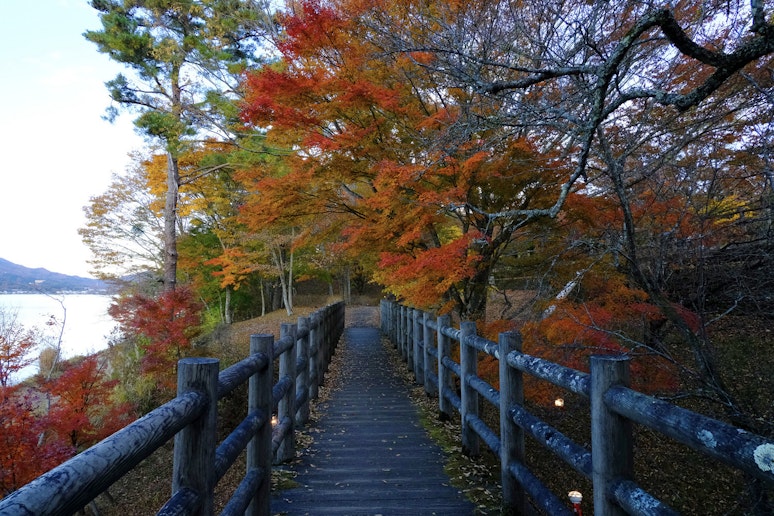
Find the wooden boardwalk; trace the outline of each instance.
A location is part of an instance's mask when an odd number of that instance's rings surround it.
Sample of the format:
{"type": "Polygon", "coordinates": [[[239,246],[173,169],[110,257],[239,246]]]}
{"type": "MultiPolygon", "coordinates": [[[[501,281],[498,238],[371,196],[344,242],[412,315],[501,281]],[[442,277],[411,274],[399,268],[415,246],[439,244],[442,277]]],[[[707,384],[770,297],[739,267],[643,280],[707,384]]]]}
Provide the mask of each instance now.
{"type": "Polygon", "coordinates": [[[409,388],[390,365],[388,351],[382,346],[379,329],[371,327],[353,327],[345,330],[343,343],[339,345],[336,359],[341,361],[338,372],[340,385],[321,408],[319,419],[310,429],[315,439],[307,453],[288,467],[296,472],[297,487],[272,493],[272,514],[303,515],[464,515],[473,513],[474,507],[450,482],[443,470],[444,456],[442,450],[429,438],[419,422],[418,413],[408,397],[409,388]]]}

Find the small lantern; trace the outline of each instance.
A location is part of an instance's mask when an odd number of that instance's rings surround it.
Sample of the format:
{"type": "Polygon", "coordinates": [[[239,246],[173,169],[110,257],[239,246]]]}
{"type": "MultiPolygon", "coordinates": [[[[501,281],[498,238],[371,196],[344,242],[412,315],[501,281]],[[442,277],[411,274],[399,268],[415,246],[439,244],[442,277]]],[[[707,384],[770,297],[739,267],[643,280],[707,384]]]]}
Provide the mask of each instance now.
{"type": "Polygon", "coordinates": [[[556,400],[555,398],[554,405],[559,408],[560,408],[564,406],[564,399],[562,398],[557,398],[556,400]]]}
{"type": "Polygon", "coordinates": [[[571,491],[567,494],[573,506],[573,513],[579,516],[582,516],[582,511],[581,507],[582,495],[579,491],[571,491]]]}

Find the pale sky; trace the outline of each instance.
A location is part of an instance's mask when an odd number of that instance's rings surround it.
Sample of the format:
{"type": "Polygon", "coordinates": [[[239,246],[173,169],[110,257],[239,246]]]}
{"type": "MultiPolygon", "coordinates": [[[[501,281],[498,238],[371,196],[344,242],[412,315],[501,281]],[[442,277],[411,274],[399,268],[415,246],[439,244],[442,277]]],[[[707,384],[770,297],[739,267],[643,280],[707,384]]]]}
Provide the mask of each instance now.
{"type": "Polygon", "coordinates": [[[0,257],[27,267],[42,267],[60,273],[88,276],[89,251],[82,243],[76,230],[85,224],[83,209],[91,197],[103,193],[111,181],[111,173],[122,173],[129,162],[128,152],[144,147],[142,139],[134,133],[130,115],[123,115],[113,125],[101,118],[111,102],[104,84],[124,69],[118,64],[112,62],[81,35],[87,30],[100,28],[97,12],[88,5],[87,0],[0,0],[0,159],[0,257]]]}

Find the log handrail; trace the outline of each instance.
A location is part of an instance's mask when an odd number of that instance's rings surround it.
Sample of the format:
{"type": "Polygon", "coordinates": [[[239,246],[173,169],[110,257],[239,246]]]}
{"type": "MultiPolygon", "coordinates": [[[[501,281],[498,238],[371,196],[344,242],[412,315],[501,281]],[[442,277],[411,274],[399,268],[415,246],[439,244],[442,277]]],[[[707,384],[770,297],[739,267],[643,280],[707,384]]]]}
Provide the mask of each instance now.
{"type": "Polygon", "coordinates": [[[316,397],[327,366],[344,328],[344,302],[321,308],[309,318],[300,318],[298,325],[283,325],[280,339],[275,342],[273,335],[251,335],[250,356],[220,372],[218,359],[196,358],[182,359],[178,364],[178,393],[175,398],[0,500],[0,516],[24,516],[71,515],[80,510],[138,464],[171,439],[175,439],[172,496],[158,513],[162,515],[181,514],[212,515],[213,491],[217,483],[243,450],[247,450],[247,470],[244,478],[222,512],[226,515],[266,516],[270,514],[270,476],[272,464],[286,460],[293,451],[294,429],[305,424],[309,416],[308,402],[316,397]],[[219,446],[216,441],[217,401],[245,382],[248,383],[248,415],[219,446]],[[275,358],[283,362],[277,384],[273,380],[275,358]],[[280,423],[272,427],[272,414],[276,412],[280,423]],[[276,399],[277,386],[282,393],[282,400],[276,399]],[[286,456],[275,456],[279,447],[286,456]]]}
{"type": "Polygon", "coordinates": [[[527,498],[546,514],[574,514],[569,505],[544,485],[524,464],[524,435],[528,433],[550,451],[592,482],[594,494],[594,513],[600,515],[637,514],[668,515],[676,512],[636,483],[632,476],[633,448],[631,433],[633,424],[644,425],[667,437],[774,486],[774,441],[633,390],[628,387],[629,361],[627,357],[607,355],[590,357],[590,374],[522,353],[519,332],[501,332],[497,344],[477,335],[474,322],[462,322],[460,329],[452,328],[448,315],[433,318],[430,314],[383,299],[380,307],[382,332],[391,340],[413,373],[416,381],[437,397],[441,416],[448,419],[453,408],[460,415],[462,450],[476,454],[481,441],[500,459],[503,502],[503,514],[529,514],[527,498]],[[590,451],[527,411],[524,405],[522,374],[528,374],[588,399],[590,403],[592,444],[590,451]],[[479,351],[499,360],[499,391],[476,375],[476,366],[479,351]],[[500,412],[499,433],[489,428],[479,416],[477,403],[485,400],[500,412]],[[460,346],[460,364],[451,359],[451,341],[460,346]],[[457,396],[451,379],[455,375],[462,395],[457,396]]]}

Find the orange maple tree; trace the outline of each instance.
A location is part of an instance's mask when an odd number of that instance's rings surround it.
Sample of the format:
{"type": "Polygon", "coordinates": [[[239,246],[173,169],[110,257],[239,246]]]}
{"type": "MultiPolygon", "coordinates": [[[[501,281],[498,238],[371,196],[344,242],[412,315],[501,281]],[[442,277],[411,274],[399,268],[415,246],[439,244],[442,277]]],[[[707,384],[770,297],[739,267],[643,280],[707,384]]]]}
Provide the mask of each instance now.
{"type": "Polygon", "coordinates": [[[107,364],[107,359],[94,354],[82,359],[79,363],[69,366],[61,375],[44,386],[45,391],[51,396],[52,405],[47,416],[47,429],[48,439],[58,440],[77,453],[119,430],[132,421],[134,412],[130,404],[117,402],[113,395],[118,379],[108,379],[105,371],[107,364]]]}
{"type": "Polygon", "coordinates": [[[22,386],[0,386],[0,496],[4,496],[26,484],[41,474],[72,456],[72,447],[58,440],[50,440],[40,441],[40,437],[47,430],[49,418],[43,415],[44,398],[40,393],[22,386]]]}
{"type": "Polygon", "coordinates": [[[559,162],[529,137],[497,135],[478,130],[448,148],[430,146],[463,121],[469,94],[461,90],[442,91],[423,76],[419,55],[398,55],[385,59],[369,41],[368,28],[357,15],[364,5],[344,3],[335,6],[309,0],[283,19],[287,34],[279,45],[284,60],[247,76],[244,118],[249,124],[266,129],[268,142],[298,151],[288,152],[282,168],[247,169],[241,176],[252,193],[242,210],[244,223],[255,230],[284,221],[304,228],[301,241],[335,240],[339,248],[357,256],[374,270],[374,278],[393,294],[419,307],[448,305],[467,317],[484,318],[489,275],[524,220],[487,217],[484,213],[543,203],[557,186],[559,162]]]}

